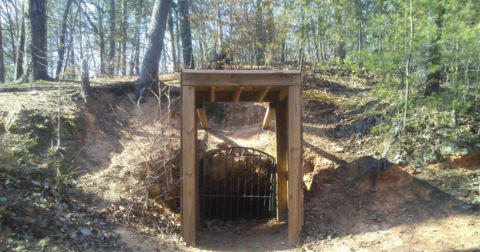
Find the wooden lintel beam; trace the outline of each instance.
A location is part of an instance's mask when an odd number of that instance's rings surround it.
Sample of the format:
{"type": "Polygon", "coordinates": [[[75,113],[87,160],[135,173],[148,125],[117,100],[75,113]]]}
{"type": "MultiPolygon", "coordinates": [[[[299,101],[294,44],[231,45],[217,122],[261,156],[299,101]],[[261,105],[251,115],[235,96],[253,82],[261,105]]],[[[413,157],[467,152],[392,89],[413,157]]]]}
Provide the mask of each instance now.
{"type": "Polygon", "coordinates": [[[201,107],[197,107],[196,109],[198,116],[200,120],[200,122],[202,129],[208,129],[208,126],[206,113],[204,108],[203,106],[201,107]]]}
{"type": "Polygon", "coordinates": [[[263,101],[265,97],[268,93],[271,88],[272,87],[267,87],[265,88],[261,91],[260,96],[258,102],[263,102],[263,101]]]}
{"type": "Polygon", "coordinates": [[[272,103],[269,103],[269,107],[267,109],[263,122],[263,129],[267,130],[269,126],[274,114],[275,114],[275,108],[272,103]]]}
{"type": "Polygon", "coordinates": [[[257,87],[276,86],[297,86],[301,85],[301,71],[293,72],[277,72],[273,71],[269,72],[251,71],[244,72],[236,71],[226,71],[222,70],[220,71],[182,71],[182,85],[187,86],[215,86],[219,87],[224,86],[233,86],[242,87],[251,86],[257,87]]]}
{"type": "Polygon", "coordinates": [[[242,87],[238,87],[237,89],[236,87],[234,98],[234,102],[238,102],[240,98],[242,92],[244,88],[242,87]]]}
{"type": "MultiPolygon", "coordinates": [[[[258,98],[259,96],[258,92],[248,92],[244,89],[238,101],[236,102],[258,102],[258,98]]],[[[215,102],[232,102],[232,101],[234,94],[233,92],[221,92],[217,89],[216,88],[215,95],[215,102]]],[[[204,102],[211,102],[211,94],[210,90],[207,92],[198,92],[196,93],[196,97],[197,101],[204,102]]],[[[277,101],[278,99],[278,94],[273,92],[269,92],[263,100],[263,102],[270,102],[277,101]]]]}
{"type": "Polygon", "coordinates": [[[210,102],[215,102],[215,87],[211,87],[210,98],[210,102]]]}

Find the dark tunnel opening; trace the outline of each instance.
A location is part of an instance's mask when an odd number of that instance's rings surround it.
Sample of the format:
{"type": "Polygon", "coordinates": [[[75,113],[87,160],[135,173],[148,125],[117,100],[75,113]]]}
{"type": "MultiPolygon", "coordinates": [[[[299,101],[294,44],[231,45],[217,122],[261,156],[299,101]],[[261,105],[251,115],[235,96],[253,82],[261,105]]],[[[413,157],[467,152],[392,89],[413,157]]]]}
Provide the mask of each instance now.
{"type": "Polygon", "coordinates": [[[209,152],[202,156],[199,167],[200,169],[199,183],[200,191],[200,218],[206,220],[212,220],[214,219],[226,221],[255,220],[271,219],[276,217],[275,174],[275,161],[273,157],[261,151],[249,148],[237,147],[230,147],[209,152]]]}

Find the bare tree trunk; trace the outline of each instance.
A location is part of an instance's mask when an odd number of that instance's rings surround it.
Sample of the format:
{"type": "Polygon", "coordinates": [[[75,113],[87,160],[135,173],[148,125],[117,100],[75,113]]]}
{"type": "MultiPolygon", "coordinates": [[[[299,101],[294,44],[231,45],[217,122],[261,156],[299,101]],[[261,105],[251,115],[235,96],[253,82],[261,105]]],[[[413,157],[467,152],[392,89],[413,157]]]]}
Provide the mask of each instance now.
{"type": "Polygon", "coordinates": [[[437,29],[435,37],[433,40],[429,49],[429,57],[430,59],[429,66],[432,66],[436,68],[433,72],[428,74],[427,79],[427,84],[424,92],[424,96],[429,96],[434,92],[438,92],[440,88],[440,84],[442,76],[441,69],[440,64],[441,66],[442,57],[441,50],[441,46],[439,42],[442,36],[443,24],[444,20],[445,8],[439,3],[437,7],[437,15],[435,19],[436,29],[437,29]]]}
{"type": "Polygon", "coordinates": [[[19,43],[17,48],[15,66],[15,80],[16,80],[22,77],[24,73],[23,65],[24,63],[25,40],[25,8],[23,8],[23,11],[21,25],[19,34],[18,43],[19,43]]]}
{"type": "Polygon", "coordinates": [[[121,23],[122,43],[122,52],[121,71],[122,75],[126,76],[127,72],[127,24],[127,0],[123,0],[122,3],[122,14],[121,23]]]}
{"type": "MultiPolygon", "coordinates": [[[[217,35],[216,48],[215,52],[216,54],[214,58],[216,58],[221,54],[223,53],[223,36],[222,17],[220,7],[220,0],[217,0],[216,5],[217,21],[216,19],[217,27],[217,35]]],[[[183,13],[182,16],[183,17],[184,17],[183,13]]]]}
{"type": "Polygon", "coordinates": [[[175,30],[177,38],[176,39],[177,43],[176,44],[176,50],[178,57],[177,59],[180,67],[182,66],[182,64],[179,59],[183,57],[182,54],[181,38],[180,26],[179,17],[179,13],[178,8],[175,12],[175,30]]]}
{"type": "Polygon", "coordinates": [[[109,39],[109,72],[107,72],[111,75],[114,74],[115,68],[114,64],[115,52],[115,21],[116,17],[115,8],[115,0],[110,0],[109,25],[110,38],[109,39]]]}
{"type": "Polygon", "coordinates": [[[171,48],[172,52],[172,56],[173,70],[174,72],[178,70],[177,67],[177,57],[175,47],[176,46],[175,41],[174,26],[172,14],[172,10],[170,10],[168,20],[168,27],[170,36],[171,48]]]}
{"type": "Polygon", "coordinates": [[[276,50],[274,46],[270,46],[275,43],[275,31],[274,6],[272,0],[265,0],[264,4],[265,12],[265,30],[264,32],[266,33],[265,38],[265,44],[264,48],[268,49],[267,50],[267,54],[264,56],[265,60],[266,65],[270,65],[272,60],[275,60],[276,52],[276,50]]]}
{"type": "Polygon", "coordinates": [[[140,72],[139,66],[140,42],[140,31],[141,19],[143,7],[143,0],[138,0],[138,4],[136,8],[135,15],[136,15],[135,36],[136,34],[135,41],[134,50],[133,54],[133,58],[130,63],[130,75],[134,75],[134,71],[135,69],[135,74],[139,74],[140,72]]]}
{"type": "Polygon", "coordinates": [[[171,2],[171,0],[156,0],[154,6],[146,44],[146,49],[143,61],[140,75],[137,81],[139,90],[139,102],[151,89],[153,84],[158,82],[157,74],[158,74],[160,56],[164,46],[164,37],[166,28],[166,24],[171,2]]]}
{"type": "MultiPolygon", "coordinates": [[[[6,4],[5,3],[3,7],[4,7],[1,11],[6,14],[10,14],[11,15],[6,15],[7,20],[8,18],[8,23],[10,27],[20,27],[20,23],[18,21],[18,17],[22,15],[24,13],[20,13],[19,14],[18,9],[20,9],[15,7],[17,3],[15,2],[10,5],[6,4]],[[15,23],[12,17],[13,16],[14,16],[16,22],[15,23]],[[12,5],[11,7],[12,4],[14,10],[12,10],[12,5]]],[[[19,29],[9,29],[4,32],[8,32],[8,35],[3,35],[5,39],[7,37],[5,36],[10,36],[11,46],[12,50],[10,51],[14,52],[10,54],[10,58],[11,58],[13,62],[16,62],[16,55],[17,51],[16,47],[17,47],[15,38],[18,38],[19,33],[19,29]]]]}
{"type": "Polygon", "coordinates": [[[73,0],[68,0],[63,14],[62,27],[60,37],[58,52],[58,60],[57,64],[56,73],[55,75],[58,79],[61,72],[63,64],[65,52],[65,44],[67,29],[67,25],[68,13],[69,15],[71,5],[73,0]]]}
{"type": "Polygon", "coordinates": [[[189,12],[189,6],[187,0],[180,0],[178,1],[180,16],[180,29],[182,44],[182,51],[184,64],[184,68],[189,69],[195,69],[193,55],[192,40],[191,29],[190,25],[189,12]]]}
{"type": "Polygon", "coordinates": [[[46,5],[46,1],[42,0],[28,0],[28,7],[26,27],[26,38],[27,52],[26,56],[27,60],[27,66],[25,71],[19,82],[27,82],[25,81],[33,82],[40,79],[49,80],[48,72],[47,47],[46,5]]]}
{"type": "MultiPolygon", "coordinates": [[[[0,83],[4,83],[5,81],[5,70],[4,59],[3,42],[2,30],[1,27],[2,27],[1,18],[2,15],[0,15],[0,79],[0,83]]],[[[2,9],[0,6],[0,14],[4,11],[2,9]]]]}
{"type": "Polygon", "coordinates": [[[264,63],[264,59],[265,37],[264,31],[263,12],[263,1],[261,0],[257,0],[256,2],[255,35],[256,44],[255,42],[256,63],[257,65],[258,66],[264,63]]]}

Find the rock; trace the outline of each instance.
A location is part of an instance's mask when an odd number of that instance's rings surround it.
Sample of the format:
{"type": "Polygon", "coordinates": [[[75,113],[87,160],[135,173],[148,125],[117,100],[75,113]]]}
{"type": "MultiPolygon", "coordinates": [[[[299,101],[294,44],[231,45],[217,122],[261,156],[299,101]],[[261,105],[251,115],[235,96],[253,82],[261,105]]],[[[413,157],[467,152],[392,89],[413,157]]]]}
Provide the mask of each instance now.
{"type": "Polygon", "coordinates": [[[5,197],[0,197],[0,205],[3,205],[7,203],[8,199],[5,197]]]}
{"type": "Polygon", "coordinates": [[[402,153],[397,153],[394,158],[393,157],[392,163],[396,164],[407,165],[408,163],[407,159],[406,159],[405,155],[400,154],[402,153]]]}
{"type": "Polygon", "coordinates": [[[337,153],[344,153],[345,149],[341,147],[336,147],[335,149],[334,147],[334,152],[337,153]]]}
{"type": "Polygon", "coordinates": [[[470,211],[473,207],[473,206],[469,204],[465,204],[461,206],[460,209],[464,211],[470,211]]]}
{"type": "Polygon", "coordinates": [[[258,242],[256,244],[255,242],[254,248],[260,248],[264,245],[262,243],[258,242]]]}
{"type": "Polygon", "coordinates": [[[77,230],[81,232],[82,235],[87,236],[91,235],[92,232],[91,229],[82,227],[78,227],[77,230]]]}
{"type": "Polygon", "coordinates": [[[458,146],[454,145],[450,143],[449,145],[445,146],[440,149],[440,152],[442,156],[449,156],[455,154],[466,154],[468,153],[468,149],[466,148],[462,148],[458,146]]]}

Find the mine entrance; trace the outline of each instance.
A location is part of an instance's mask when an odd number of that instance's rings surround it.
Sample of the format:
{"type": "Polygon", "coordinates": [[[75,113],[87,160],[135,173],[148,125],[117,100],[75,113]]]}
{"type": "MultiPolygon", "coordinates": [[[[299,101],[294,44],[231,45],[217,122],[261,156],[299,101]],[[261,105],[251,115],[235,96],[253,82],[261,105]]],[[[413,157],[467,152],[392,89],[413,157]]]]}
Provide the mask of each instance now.
{"type": "Polygon", "coordinates": [[[238,147],[230,147],[216,150],[205,153],[200,159],[199,169],[200,217],[206,220],[216,219],[225,221],[256,220],[267,219],[276,217],[276,205],[275,186],[276,171],[275,158],[262,151],[250,148],[238,147]]]}

